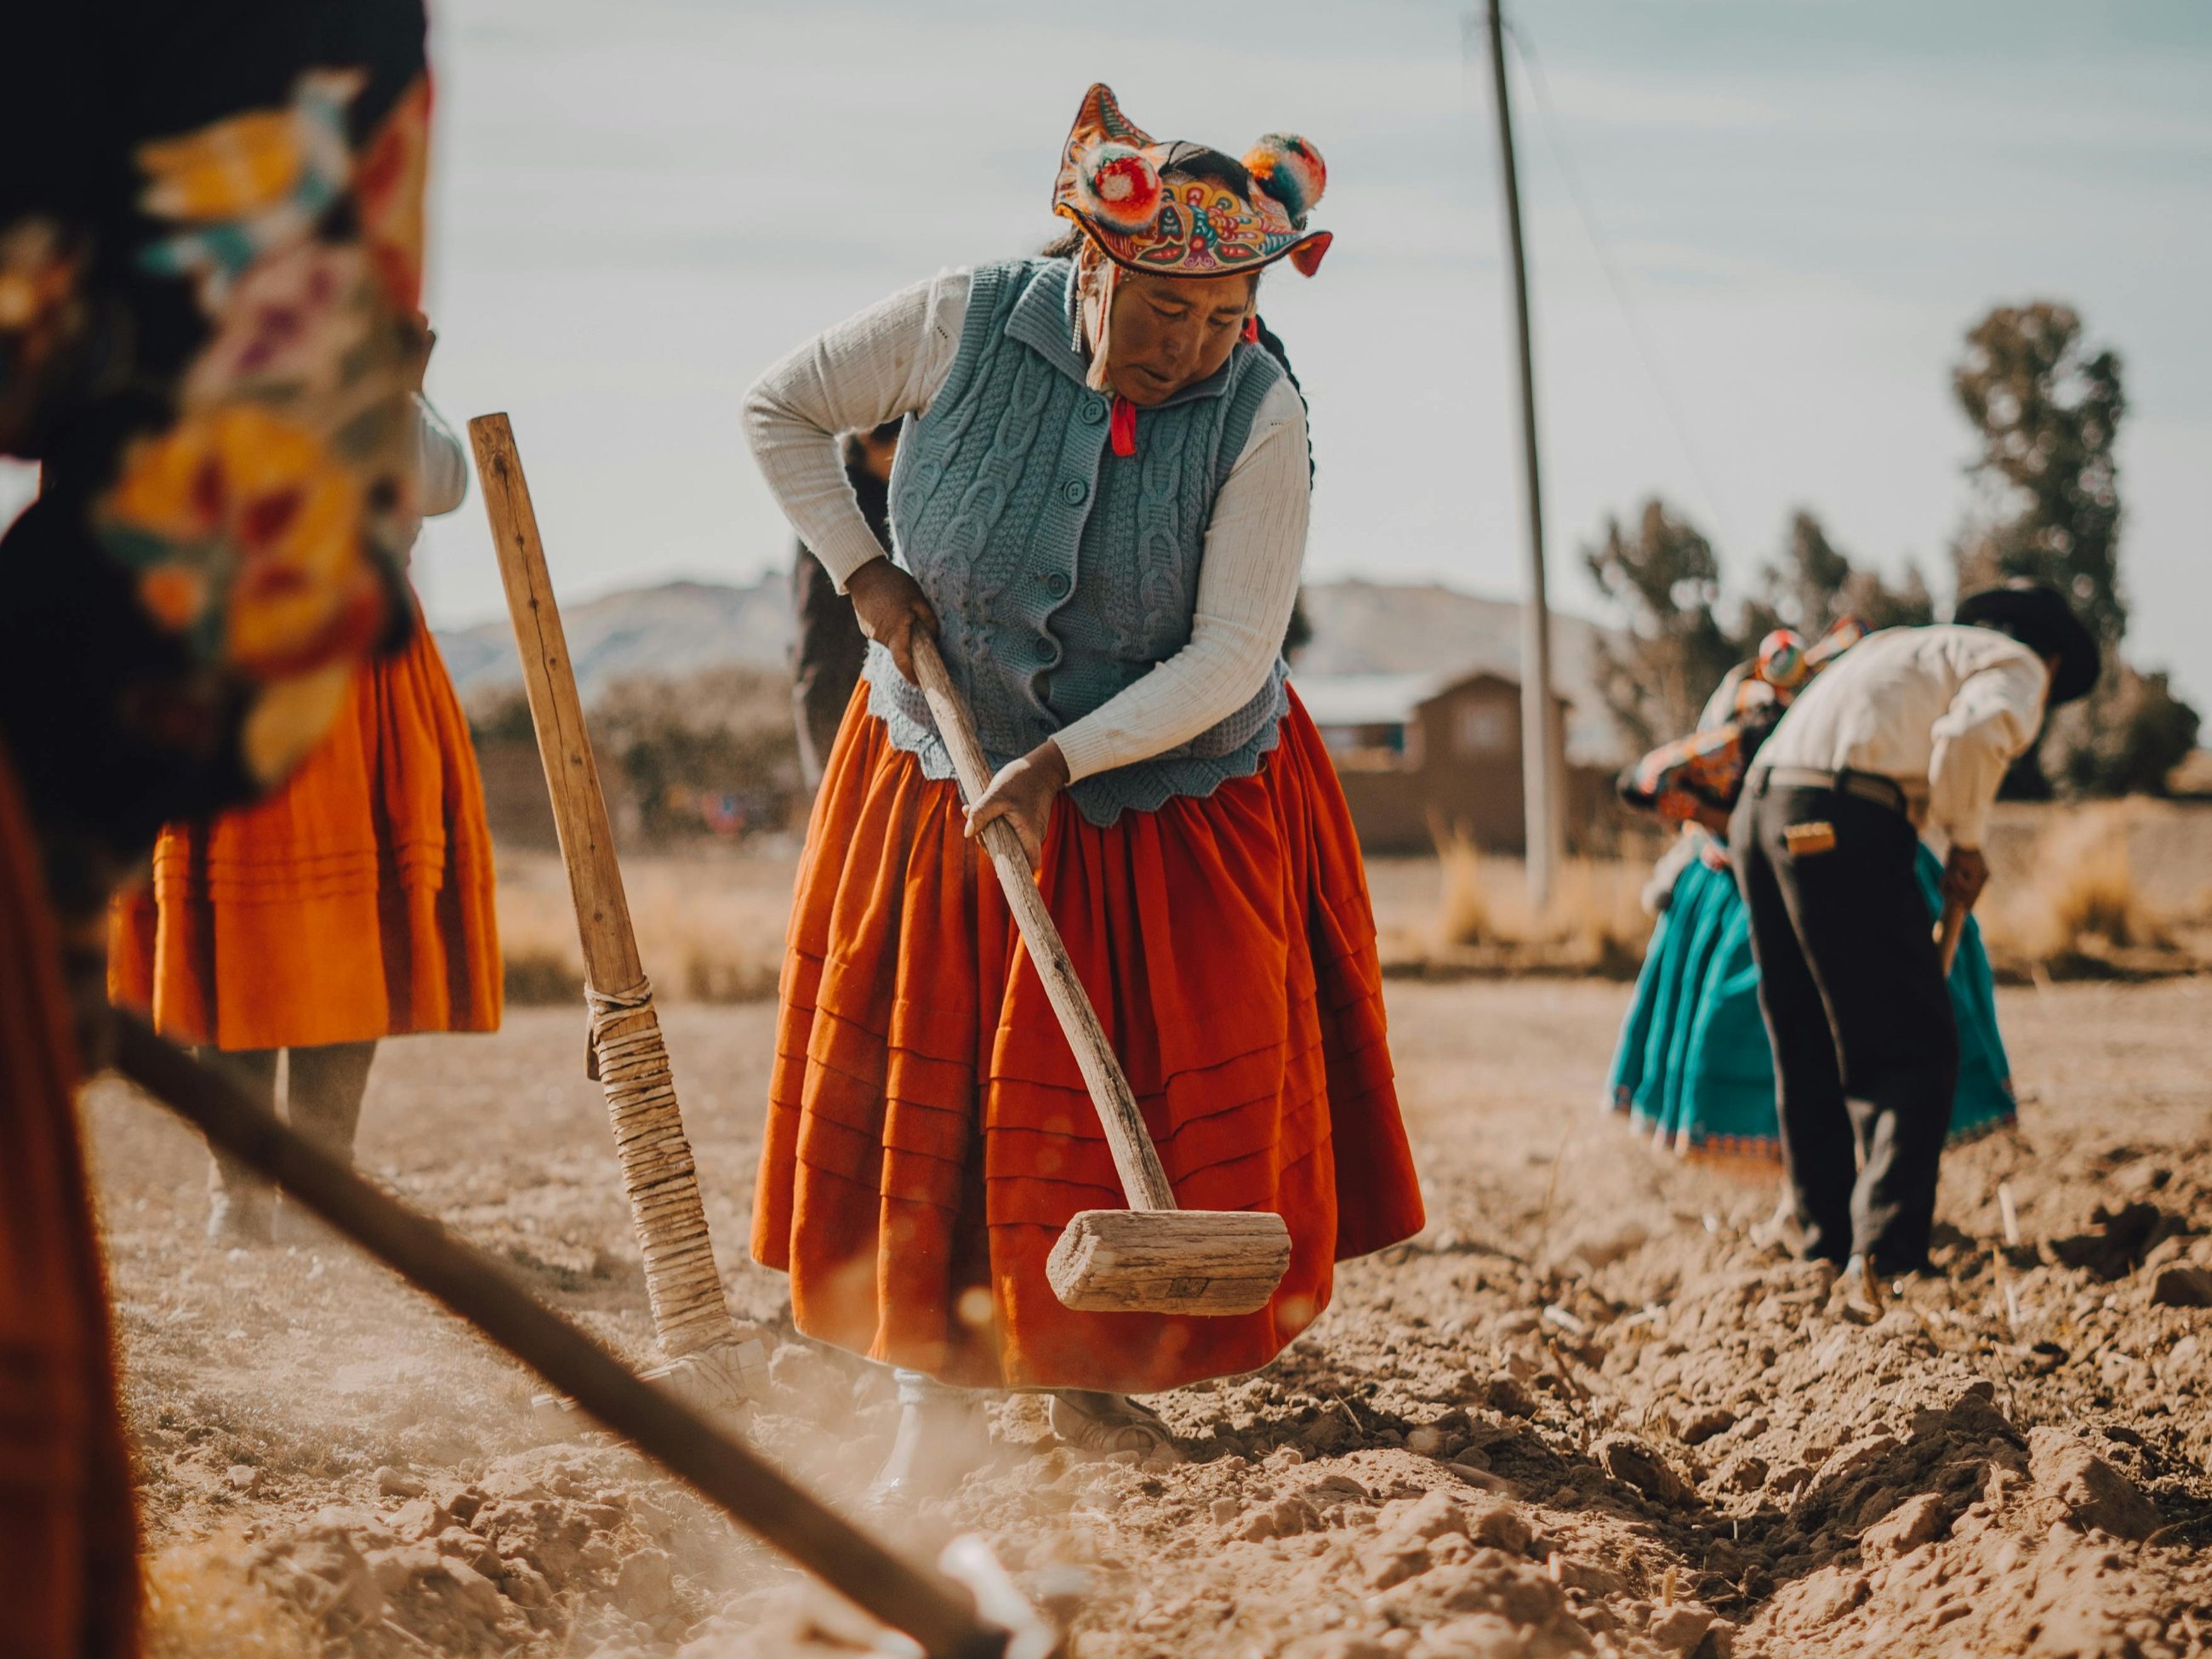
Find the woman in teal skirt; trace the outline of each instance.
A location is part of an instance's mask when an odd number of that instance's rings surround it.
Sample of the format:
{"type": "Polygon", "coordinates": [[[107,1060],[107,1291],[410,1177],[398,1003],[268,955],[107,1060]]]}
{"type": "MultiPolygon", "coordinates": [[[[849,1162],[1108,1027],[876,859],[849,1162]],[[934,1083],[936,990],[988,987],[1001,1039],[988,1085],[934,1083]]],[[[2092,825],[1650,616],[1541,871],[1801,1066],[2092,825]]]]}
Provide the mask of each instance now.
{"type": "MultiPolygon", "coordinates": [[[[1865,631],[1848,619],[1810,648],[1784,631],[1768,636],[1757,659],[1732,673],[1708,706],[1696,736],[1654,751],[1622,780],[1626,801],[1684,824],[1682,842],[1662,863],[1656,896],[1660,912],[1611,1069],[1606,1103],[1660,1148],[1703,1161],[1748,1164],[1763,1173],[1781,1166],[1772,1053],[1759,1004],[1747,913],[1717,835],[1751,754],[1798,690],[1865,631]]],[[[2008,1063],[1996,1024],[1993,979],[1978,922],[1968,917],[1948,983],[1960,1037],[1960,1064],[1949,1130],[1953,1145],[1999,1129],[2017,1119],[2008,1063]]],[[[1933,924],[1940,911],[1940,860],[1923,845],[1917,870],[1933,924]]]]}
{"type": "MultiPolygon", "coordinates": [[[[1710,863],[1705,853],[1719,850],[1705,831],[1684,832],[1703,844],[1681,870],[1652,937],[1613,1064],[1607,1101],[1656,1146],[1693,1158],[1780,1168],[1773,1063],[1758,1001],[1758,970],[1752,957],[1747,913],[1726,862],[1710,863]]],[[[1949,1127],[1953,1144],[2013,1123],[2017,1109],[2008,1060],[1996,1024],[1992,975],[1977,922],[1968,918],[1948,984],[1960,1036],[1960,1066],[1949,1127]]],[[[1923,845],[1917,869],[1932,921],[1940,910],[1941,861],[1923,845]]]]}

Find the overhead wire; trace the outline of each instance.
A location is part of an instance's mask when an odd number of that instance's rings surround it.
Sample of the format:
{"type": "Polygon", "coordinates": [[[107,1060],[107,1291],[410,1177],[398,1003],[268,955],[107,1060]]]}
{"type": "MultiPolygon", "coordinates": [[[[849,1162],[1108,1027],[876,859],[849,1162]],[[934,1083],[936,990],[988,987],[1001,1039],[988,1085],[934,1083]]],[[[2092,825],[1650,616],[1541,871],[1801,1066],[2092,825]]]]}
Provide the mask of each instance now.
{"type": "Polygon", "coordinates": [[[1589,243],[1607,280],[1662,412],[1725,544],[1743,548],[1692,434],[1686,414],[1673,392],[1624,274],[1608,248],[1586,188],[1567,149],[1540,61],[1531,40],[1510,16],[1504,24],[1534,96],[1547,148],[1567,186],[1589,243]]]}

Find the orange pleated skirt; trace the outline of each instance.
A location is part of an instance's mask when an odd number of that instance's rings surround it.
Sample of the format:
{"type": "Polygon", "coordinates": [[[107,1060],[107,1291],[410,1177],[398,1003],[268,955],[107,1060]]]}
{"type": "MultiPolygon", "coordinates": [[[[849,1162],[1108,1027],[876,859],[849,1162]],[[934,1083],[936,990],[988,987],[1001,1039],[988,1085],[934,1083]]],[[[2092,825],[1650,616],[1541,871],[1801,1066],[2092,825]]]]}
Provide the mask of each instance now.
{"type": "Polygon", "coordinates": [[[421,1032],[495,1030],[500,1023],[503,994],[495,909],[495,868],[481,783],[465,716],[428,629],[420,626],[404,652],[362,668],[329,737],[276,795],[207,822],[170,824],[157,841],[150,884],[116,902],[111,933],[110,996],[119,1004],[146,1009],[165,1035],[231,1051],[357,1042],[421,1032]]]}
{"type": "Polygon", "coordinates": [[[1044,1273],[1048,1253],[1074,1212],[1126,1203],[1093,1105],[990,870],[967,838],[955,785],[930,780],[866,710],[865,683],[849,708],[810,823],[782,972],[777,1053],[758,1176],[752,1249],[757,1261],[789,1272],[795,1322],[808,1335],[959,1385],[1158,1391],[1264,1365],[1328,1305],[1335,1264],[1419,1231],[1424,1213],[1393,1083],[1370,908],[1349,813],[1320,738],[1296,700],[1259,773],[1098,829],[1062,799],[1054,811],[1040,879],[1047,901],[1130,1079],[1179,1200],[1188,1207],[1277,1212],[1294,1241],[1290,1271],[1270,1305],[1248,1316],[1194,1317],[1073,1312],[1055,1300],[1044,1273]]]}

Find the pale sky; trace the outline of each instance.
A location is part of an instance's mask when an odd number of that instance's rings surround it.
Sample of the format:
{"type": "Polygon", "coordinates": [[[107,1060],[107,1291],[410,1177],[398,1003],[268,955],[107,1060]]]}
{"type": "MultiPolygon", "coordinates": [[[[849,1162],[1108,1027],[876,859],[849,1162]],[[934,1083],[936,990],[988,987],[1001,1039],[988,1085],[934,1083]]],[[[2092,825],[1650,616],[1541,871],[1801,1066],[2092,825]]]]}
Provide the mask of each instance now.
{"type": "MultiPolygon", "coordinates": [[[[738,398],[760,368],[823,325],[936,269],[1028,252],[1054,228],[1046,205],[1060,140],[1086,83],[1103,78],[1150,131],[1239,151],[1267,130],[1306,134],[1331,167],[1318,223],[1339,233],[1322,276],[1271,275],[1261,300],[1308,387],[1319,470],[1309,574],[1437,580],[1505,597],[1522,586],[1514,410],[1486,67],[1462,61],[1462,5],[1437,0],[1062,4],[1049,0],[759,5],[719,0],[434,0],[440,80],[429,305],[441,338],[430,389],[448,417],[511,411],[561,589],[579,596],[679,574],[742,580],[787,559],[788,534],[742,446],[738,398]]],[[[1948,592],[1947,545],[1968,504],[1969,434],[1948,389],[1960,335],[1992,302],[2045,297],[2072,302],[2125,360],[2124,569],[2136,615],[2131,651],[2212,706],[2212,7],[2191,0],[1517,0],[1509,9],[1542,68],[1561,141],[1667,387],[1656,390],[1569,188],[1529,79],[1515,72],[1537,310],[1538,373],[1555,604],[1600,615],[1578,555],[1604,522],[1657,490],[1707,530],[1739,578],[1776,553],[1793,507],[1811,506],[1848,552],[1893,569],[1915,556],[1948,592]]],[[[427,530],[416,579],[441,624],[495,615],[500,592],[479,504],[427,530]]]]}

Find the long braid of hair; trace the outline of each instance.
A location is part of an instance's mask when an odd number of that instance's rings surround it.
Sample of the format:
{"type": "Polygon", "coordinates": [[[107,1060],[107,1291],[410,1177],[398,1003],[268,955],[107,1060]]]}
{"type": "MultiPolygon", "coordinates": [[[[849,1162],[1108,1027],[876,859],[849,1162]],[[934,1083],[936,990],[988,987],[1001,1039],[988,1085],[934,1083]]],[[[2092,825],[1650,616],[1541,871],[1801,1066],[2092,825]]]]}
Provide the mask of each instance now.
{"type": "MultiPolygon", "coordinates": [[[[1254,319],[1258,344],[1278,361],[1300,402],[1307,418],[1310,487],[1316,473],[1310,440],[1310,405],[1281,339],[1255,313],[1254,319]]],[[[1294,603],[1280,653],[1287,659],[1310,641],[1314,631],[1304,603],[1303,584],[1294,603]]]]}
{"type": "Polygon", "coordinates": [[[1279,363],[1306,413],[1308,428],[1310,484],[1315,473],[1310,439],[1310,410],[1301,384],[1281,340],[1255,313],[1258,343],[1279,363]]]}

